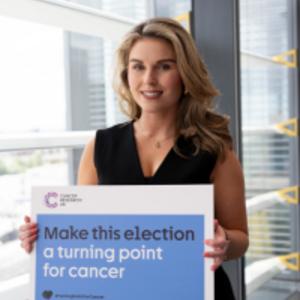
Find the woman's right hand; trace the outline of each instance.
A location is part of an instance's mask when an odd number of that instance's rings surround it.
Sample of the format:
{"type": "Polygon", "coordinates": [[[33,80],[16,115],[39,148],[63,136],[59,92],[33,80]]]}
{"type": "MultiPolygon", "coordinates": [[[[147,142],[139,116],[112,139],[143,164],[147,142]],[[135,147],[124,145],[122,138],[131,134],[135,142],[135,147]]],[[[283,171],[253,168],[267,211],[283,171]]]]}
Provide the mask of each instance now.
{"type": "Polygon", "coordinates": [[[31,252],[32,248],[32,243],[36,240],[37,236],[38,228],[36,227],[36,223],[32,222],[30,222],[30,217],[26,216],[24,218],[25,224],[21,226],[20,227],[20,232],[18,236],[18,237],[21,242],[21,247],[25,249],[25,250],[28,254],[31,252]]]}

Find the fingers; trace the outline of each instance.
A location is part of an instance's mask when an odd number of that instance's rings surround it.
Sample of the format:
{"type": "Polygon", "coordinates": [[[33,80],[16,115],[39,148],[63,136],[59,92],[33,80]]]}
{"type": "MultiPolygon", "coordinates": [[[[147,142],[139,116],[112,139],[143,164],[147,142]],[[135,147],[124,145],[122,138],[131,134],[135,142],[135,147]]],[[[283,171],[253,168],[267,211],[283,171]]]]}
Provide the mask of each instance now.
{"type": "Polygon", "coordinates": [[[31,249],[31,243],[32,243],[36,240],[37,236],[36,234],[34,235],[33,235],[24,239],[23,241],[22,239],[21,246],[21,247],[25,249],[26,252],[30,253],[31,249]]]}
{"type": "Polygon", "coordinates": [[[214,219],[214,230],[215,234],[214,235],[215,239],[209,239],[204,241],[205,244],[215,249],[213,250],[215,251],[204,252],[203,257],[213,258],[214,259],[214,263],[211,268],[212,271],[214,271],[221,265],[224,260],[224,258],[226,251],[227,240],[226,239],[225,234],[223,234],[223,230],[221,226],[219,224],[217,219],[214,219]]]}
{"type": "Polygon", "coordinates": [[[30,243],[26,245],[28,246],[25,247],[25,250],[29,255],[31,251],[31,247],[32,248],[30,243]]]}
{"type": "Polygon", "coordinates": [[[19,231],[23,231],[30,230],[36,227],[36,223],[32,222],[31,223],[27,223],[23,225],[21,225],[19,229],[21,230],[19,231]]]}
{"type": "Polygon", "coordinates": [[[31,244],[36,240],[37,236],[38,229],[35,222],[31,222],[31,221],[30,217],[26,215],[24,218],[24,220],[25,224],[21,225],[19,229],[20,229],[20,233],[19,233],[18,237],[21,242],[21,247],[24,248],[27,253],[30,253],[32,249],[32,245],[31,244]]]}
{"type": "Polygon", "coordinates": [[[214,233],[215,231],[214,239],[209,239],[204,241],[205,244],[213,248],[214,250],[215,251],[204,252],[203,257],[213,258],[215,263],[211,266],[211,270],[214,271],[223,263],[225,254],[226,252],[226,246],[227,242],[226,239],[220,230],[222,230],[221,226],[219,224],[217,219],[215,219],[214,222],[214,233]]]}
{"type": "Polygon", "coordinates": [[[218,250],[204,253],[203,255],[204,257],[213,258],[214,260],[214,264],[211,266],[211,270],[214,271],[223,263],[225,254],[225,250],[223,248],[222,250],[218,250]]]}
{"type": "Polygon", "coordinates": [[[204,243],[209,246],[215,248],[223,248],[225,247],[227,243],[226,239],[216,239],[218,240],[214,239],[214,240],[212,239],[208,239],[210,240],[205,240],[204,243]]]}
{"type": "Polygon", "coordinates": [[[18,236],[19,240],[23,241],[24,239],[34,235],[35,234],[37,234],[38,230],[38,228],[32,228],[34,229],[30,229],[23,231],[21,231],[18,236]]]}
{"type": "Polygon", "coordinates": [[[215,230],[214,235],[214,239],[208,239],[204,241],[205,244],[212,247],[223,247],[225,246],[227,242],[225,233],[223,228],[219,225],[218,220],[214,220],[214,228],[215,230]]]}
{"type": "Polygon", "coordinates": [[[219,267],[220,267],[223,261],[223,258],[219,257],[215,259],[214,258],[214,263],[212,267],[211,268],[212,271],[214,271],[219,267]]]}
{"type": "Polygon", "coordinates": [[[207,252],[204,253],[203,256],[204,257],[216,258],[221,257],[223,258],[225,254],[226,250],[224,249],[218,249],[218,250],[207,252]]]}
{"type": "Polygon", "coordinates": [[[22,242],[20,245],[22,249],[23,247],[25,251],[26,251],[29,255],[31,251],[31,247],[32,248],[30,243],[28,243],[24,248],[22,244],[22,242]]]}
{"type": "Polygon", "coordinates": [[[30,217],[26,215],[25,215],[24,219],[25,223],[30,223],[30,217]]]}
{"type": "Polygon", "coordinates": [[[216,231],[219,225],[218,220],[216,219],[214,219],[214,231],[216,231]]]}

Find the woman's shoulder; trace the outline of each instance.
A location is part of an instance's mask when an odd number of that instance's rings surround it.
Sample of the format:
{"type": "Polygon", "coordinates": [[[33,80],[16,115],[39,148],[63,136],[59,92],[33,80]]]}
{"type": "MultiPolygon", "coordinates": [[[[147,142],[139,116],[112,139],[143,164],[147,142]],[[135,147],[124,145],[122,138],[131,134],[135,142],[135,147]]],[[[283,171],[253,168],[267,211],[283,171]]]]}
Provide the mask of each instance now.
{"type": "Polygon", "coordinates": [[[130,120],[131,121],[122,122],[124,123],[119,123],[109,127],[100,129],[97,130],[97,134],[99,132],[106,134],[112,134],[120,131],[127,128],[131,125],[132,121],[130,120]]]}
{"type": "Polygon", "coordinates": [[[233,177],[237,176],[239,177],[243,176],[242,168],[239,160],[234,150],[228,146],[226,149],[226,153],[224,159],[220,154],[218,157],[215,164],[213,171],[211,175],[211,179],[213,182],[215,178],[220,177],[233,177]]]}
{"type": "Polygon", "coordinates": [[[104,145],[113,141],[119,140],[121,137],[126,138],[126,133],[129,134],[129,130],[131,129],[131,125],[132,121],[128,121],[126,122],[117,124],[107,128],[97,130],[96,133],[95,137],[95,141],[94,141],[96,149],[101,146],[101,147],[104,145]]]}
{"type": "Polygon", "coordinates": [[[99,129],[96,132],[96,140],[98,136],[110,138],[112,138],[121,134],[127,130],[128,130],[131,125],[131,121],[126,121],[128,122],[121,123],[111,126],[107,128],[99,129]]]}

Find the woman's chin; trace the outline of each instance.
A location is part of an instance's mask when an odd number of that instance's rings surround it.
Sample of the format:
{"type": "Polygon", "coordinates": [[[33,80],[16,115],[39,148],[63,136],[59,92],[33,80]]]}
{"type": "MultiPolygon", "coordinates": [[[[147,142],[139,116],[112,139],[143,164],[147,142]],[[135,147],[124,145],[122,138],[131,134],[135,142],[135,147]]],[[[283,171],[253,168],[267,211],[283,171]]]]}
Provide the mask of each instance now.
{"type": "Polygon", "coordinates": [[[160,114],[165,113],[163,114],[173,111],[172,109],[163,107],[150,108],[148,107],[142,107],[142,112],[145,114],[160,114]]]}
{"type": "Polygon", "coordinates": [[[173,103],[169,105],[162,105],[162,103],[143,103],[142,105],[138,105],[141,107],[143,113],[155,114],[156,113],[160,114],[163,113],[173,113],[175,109],[177,112],[178,105],[175,104],[177,103],[173,103]]]}

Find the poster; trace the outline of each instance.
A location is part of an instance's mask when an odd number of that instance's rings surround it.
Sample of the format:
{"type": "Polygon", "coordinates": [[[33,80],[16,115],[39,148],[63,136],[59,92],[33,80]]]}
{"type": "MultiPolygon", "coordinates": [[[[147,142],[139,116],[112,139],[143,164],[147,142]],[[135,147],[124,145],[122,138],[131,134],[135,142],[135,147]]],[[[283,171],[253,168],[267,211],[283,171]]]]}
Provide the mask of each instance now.
{"type": "Polygon", "coordinates": [[[206,239],[213,237],[213,185],[164,185],[152,186],[98,186],[34,187],[32,193],[32,221],[37,223],[39,229],[37,241],[31,256],[30,283],[30,300],[59,299],[100,299],[115,300],[120,299],[141,300],[185,299],[194,300],[213,299],[214,274],[210,269],[213,263],[212,259],[203,258],[203,252],[212,250],[202,242],[206,239]]]}

